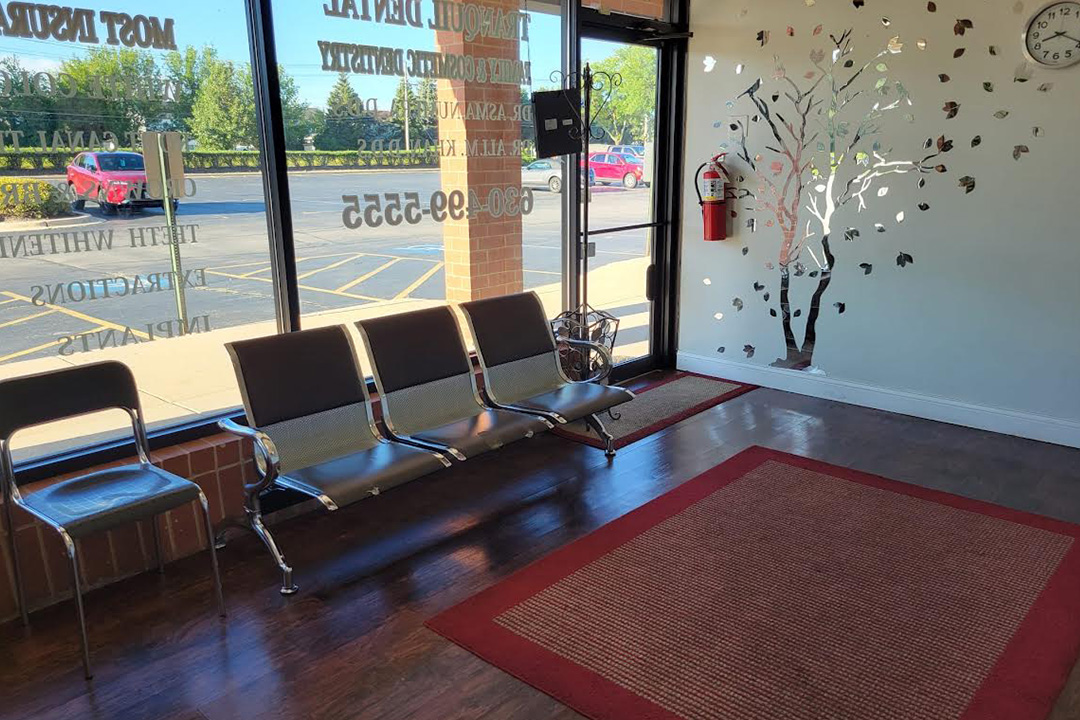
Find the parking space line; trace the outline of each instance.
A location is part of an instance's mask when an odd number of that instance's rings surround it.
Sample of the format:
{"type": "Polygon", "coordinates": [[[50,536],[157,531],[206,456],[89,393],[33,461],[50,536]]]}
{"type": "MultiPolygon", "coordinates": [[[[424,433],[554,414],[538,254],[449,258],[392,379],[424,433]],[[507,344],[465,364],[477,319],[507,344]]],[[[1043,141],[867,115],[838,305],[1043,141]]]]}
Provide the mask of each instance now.
{"type": "Polygon", "coordinates": [[[0,328],[5,328],[45,316],[53,314],[55,310],[50,309],[39,313],[32,314],[28,316],[9,321],[4,323],[0,323],[0,328]]]}
{"type": "Polygon", "coordinates": [[[268,271],[272,269],[272,265],[266,264],[265,263],[264,267],[260,267],[259,269],[245,273],[239,276],[246,278],[268,271]]]}
{"type": "MultiPolygon", "coordinates": [[[[96,326],[100,326],[105,329],[111,329],[125,332],[130,329],[122,325],[60,306],[54,305],[47,303],[42,303],[39,307],[44,307],[69,316],[92,324],[96,326]]],[[[30,298],[18,294],[10,291],[0,291],[0,294],[4,295],[10,298],[23,301],[29,304],[34,304],[30,298]]],[[[145,340],[149,340],[151,336],[144,332],[130,328],[131,333],[140,338],[145,340]]]]}
{"type": "Polygon", "coordinates": [[[34,347],[16,352],[0,357],[0,363],[2,363],[21,357],[48,349],[56,346],[62,343],[63,339],[58,339],[53,341],[34,347]]]}
{"type": "MultiPolygon", "coordinates": [[[[344,292],[306,285],[298,285],[298,288],[315,292],[329,294],[344,297],[372,302],[383,300],[383,298],[379,298],[344,292]]],[[[238,275],[220,272],[212,270],[206,270],[206,275],[214,275],[233,279],[257,281],[268,283],[272,283],[272,279],[256,277],[245,277],[238,275]]]]}
{"type": "Polygon", "coordinates": [[[405,258],[394,258],[375,269],[336,289],[337,292],[344,292],[361,283],[373,277],[381,272],[403,260],[405,258]]]}
{"type": "Polygon", "coordinates": [[[0,306],[8,304],[13,302],[17,302],[17,300],[15,299],[9,299],[1,301],[0,302],[0,306]]]}
{"type": "Polygon", "coordinates": [[[365,256],[365,253],[357,253],[346,258],[316,269],[298,275],[297,279],[300,280],[310,277],[321,272],[339,267],[352,261],[365,256]]]}
{"type": "Polygon", "coordinates": [[[440,261],[434,266],[426,272],[416,281],[395,296],[394,300],[404,299],[408,297],[411,293],[417,289],[444,267],[445,263],[440,261]]]}

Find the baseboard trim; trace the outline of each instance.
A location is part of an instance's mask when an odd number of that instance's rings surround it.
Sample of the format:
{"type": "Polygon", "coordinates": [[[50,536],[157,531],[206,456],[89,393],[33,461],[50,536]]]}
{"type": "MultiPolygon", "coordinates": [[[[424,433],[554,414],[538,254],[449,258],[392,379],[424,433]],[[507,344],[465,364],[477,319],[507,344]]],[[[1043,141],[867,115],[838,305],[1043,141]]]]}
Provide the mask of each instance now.
{"type": "Polygon", "coordinates": [[[1080,449],[1080,422],[1004,409],[969,404],[949,399],[882,388],[791,370],[740,363],[680,351],[678,358],[678,369],[804,395],[1026,438],[1080,449]]]}

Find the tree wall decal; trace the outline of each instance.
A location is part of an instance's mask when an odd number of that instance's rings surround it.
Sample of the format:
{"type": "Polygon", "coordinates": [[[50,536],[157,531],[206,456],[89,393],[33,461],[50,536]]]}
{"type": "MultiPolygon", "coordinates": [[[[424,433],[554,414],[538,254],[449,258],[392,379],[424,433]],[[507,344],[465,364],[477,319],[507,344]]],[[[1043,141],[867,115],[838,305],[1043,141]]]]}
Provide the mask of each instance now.
{"type": "MultiPolygon", "coordinates": [[[[755,112],[751,118],[734,120],[730,128],[738,133],[737,155],[748,168],[757,186],[743,193],[753,200],[755,211],[765,213],[780,230],[781,242],[775,267],[780,276],[780,313],[770,312],[779,317],[787,350],[773,365],[801,370],[812,366],[817,339],[817,325],[838,261],[832,243],[837,213],[849,205],[858,213],[868,212],[874,199],[889,193],[882,181],[891,176],[918,175],[948,172],[938,159],[953,149],[953,142],[944,136],[928,140],[923,151],[913,158],[893,159],[894,150],[882,144],[882,120],[913,104],[903,83],[890,77],[888,59],[904,51],[898,36],[864,62],[855,61],[851,29],[838,36],[830,35],[832,50],[813,49],[809,57],[812,68],[797,82],[779,61],[772,76],[778,89],[766,89],[760,78],[738,97],[750,101],[755,112]],[[792,279],[804,277],[814,281],[802,340],[797,339],[793,320],[802,314],[792,301],[792,279]],[[764,143],[763,153],[753,153],[749,145],[760,134],[764,143]]],[[[914,262],[913,256],[901,251],[896,262],[902,267],[914,262]]],[[[856,228],[845,228],[844,239],[854,241],[862,235],[856,228]]],[[[869,276],[873,266],[864,262],[858,266],[869,276]]],[[[847,304],[839,301],[832,306],[842,313],[847,304]]],[[[884,223],[874,224],[879,233],[887,231],[884,223]]],[[[895,217],[898,223],[906,218],[902,212],[895,217]]],[[[925,187],[925,178],[919,178],[919,188],[925,187]]],[[[928,210],[930,205],[922,202],[919,209],[928,210]]],[[[966,178],[974,190],[974,178],[966,178]]]]}

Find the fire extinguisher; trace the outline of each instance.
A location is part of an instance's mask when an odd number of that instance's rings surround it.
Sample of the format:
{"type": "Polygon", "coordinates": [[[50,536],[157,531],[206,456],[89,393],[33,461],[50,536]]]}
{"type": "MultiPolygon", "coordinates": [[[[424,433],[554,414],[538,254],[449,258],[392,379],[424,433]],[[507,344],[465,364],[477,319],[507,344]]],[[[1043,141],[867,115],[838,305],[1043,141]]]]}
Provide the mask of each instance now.
{"type": "Polygon", "coordinates": [[[723,165],[725,153],[721,153],[699,167],[695,175],[695,186],[703,214],[705,241],[721,241],[727,239],[727,221],[726,190],[729,177],[723,165]]]}

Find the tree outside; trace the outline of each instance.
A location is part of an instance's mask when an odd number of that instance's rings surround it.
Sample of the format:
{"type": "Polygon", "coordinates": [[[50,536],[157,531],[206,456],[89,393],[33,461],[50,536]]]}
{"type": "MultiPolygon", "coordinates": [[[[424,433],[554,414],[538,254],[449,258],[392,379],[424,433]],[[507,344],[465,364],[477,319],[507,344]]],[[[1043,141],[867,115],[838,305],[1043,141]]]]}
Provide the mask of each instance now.
{"type": "Polygon", "coordinates": [[[610,56],[591,65],[594,72],[602,72],[621,77],[621,83],[613,88],[607,103],[603,104],[605,92],[593,95],[592,119],[594,136],[601,135],[609,139],[611,144],[651,143],[655,139],[657,82],[657,54],[654,48],[631,45],[624,45],[615,50],[610,56]]]}

